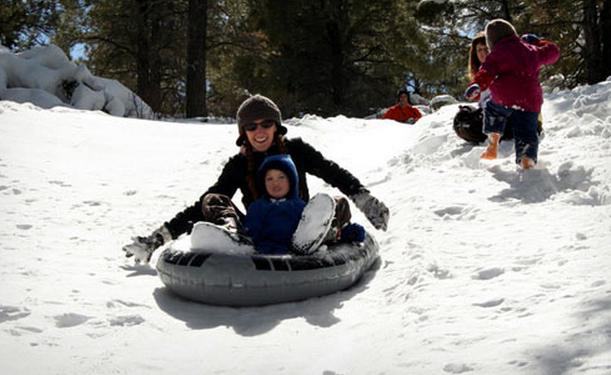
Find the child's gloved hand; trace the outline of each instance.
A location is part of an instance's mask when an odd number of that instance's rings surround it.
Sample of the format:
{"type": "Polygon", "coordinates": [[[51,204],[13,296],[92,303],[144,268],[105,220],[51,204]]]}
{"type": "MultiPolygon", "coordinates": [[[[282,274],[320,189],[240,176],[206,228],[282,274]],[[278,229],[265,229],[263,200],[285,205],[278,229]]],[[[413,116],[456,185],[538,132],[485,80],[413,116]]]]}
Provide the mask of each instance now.
{"type": "Polygon", "coordinates": [[[540,42],[540,38],[535,34],[529,33],[521,35],[521,38],[523,41],[529,44],[537,45],[540,42]]]}
{"type": "Polygon", "coordinates": [[[469,86],[465,91],[464,96],[466,99],[471,101],[476,99],[480,94],[481,90],[480,91],[480,86],[476,83],[474,83],[469,86]]]}

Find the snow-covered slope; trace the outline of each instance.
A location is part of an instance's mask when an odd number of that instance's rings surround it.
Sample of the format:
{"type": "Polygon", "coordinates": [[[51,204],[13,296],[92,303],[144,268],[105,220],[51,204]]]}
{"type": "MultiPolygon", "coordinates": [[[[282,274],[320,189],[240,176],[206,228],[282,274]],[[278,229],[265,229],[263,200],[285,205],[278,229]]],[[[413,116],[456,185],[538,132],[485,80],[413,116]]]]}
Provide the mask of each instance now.
{"type": "MultiPolygon", "coordinates": [[[[187,302],[169,294],[151,267],[134,267],[120,249],[132,235],[146,234],[196,199],[216,179],[225,160],[235,152],[236,126],[166,123],[113,117],[99,113],[60,108],[45,111],[27,104],[0,102],[0,373],[5,374],[439,374],[610,374],[611,368],[611,81],[547,95],[543,111],[545,133],[537,169],[521,173],[514,167],[512,144],[503,144],[499,161],[479,162],[481,147],[468,146],[455,137],[450,125],[457,106],[445,107],[412,126],[381,120],[307,117],[288,120],[289,136],[300,136],[361,179],[391,210],[389,232],[376,232],[357,211],[353,218],[375,232],[381,246],[381,263],[353,288],[333,295],[301,302],[256,308],[231,309],[187,302]]],[[[311,190],[338,193],[317,179],[310,179],[311,190]]]]}

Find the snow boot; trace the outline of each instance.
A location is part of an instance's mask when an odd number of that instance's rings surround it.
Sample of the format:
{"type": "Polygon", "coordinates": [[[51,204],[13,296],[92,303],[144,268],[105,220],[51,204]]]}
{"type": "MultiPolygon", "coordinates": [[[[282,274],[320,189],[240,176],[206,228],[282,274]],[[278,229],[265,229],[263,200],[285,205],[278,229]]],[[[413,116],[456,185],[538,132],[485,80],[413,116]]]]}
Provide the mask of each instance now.
{"type": "Polygon", "coordinates": [[[249,237],[243,235],[233,230],[228,230],[226,226],[217,225],[207,222],[198,222],[194,224],[191,236],[191,251],[196,252],[201,252],[220,253],[238,255],[246,255],[255,253],[255,250],[249,237]]]}
{"type": "Polygon", "coordinates": [[[335,201],[329,194],[319,193],[312,198],[307,204],[303,212],[297,228],[292,237],[292,247],[294,252],[299,255],[309,255],[316,251],[324,241],[331,227],[335,214],[335,201]]]}
{"type": "Polygon", "coordinates": [[[534,160],[528,157],[525,156],[521,158],[520,162],[520,166],[525,170],[533,168],[535,165],[535,164],[534,160]]]}
{"type": "Polygon", "coordinates": [[[490,133],[488,137],[489,141],[489,143],[486,150],[481,154],[480,158],[482,159],[489,160],[493,160],[497,158],[499,142],[500,142],[501,135],[498,133],[490,133]]]}

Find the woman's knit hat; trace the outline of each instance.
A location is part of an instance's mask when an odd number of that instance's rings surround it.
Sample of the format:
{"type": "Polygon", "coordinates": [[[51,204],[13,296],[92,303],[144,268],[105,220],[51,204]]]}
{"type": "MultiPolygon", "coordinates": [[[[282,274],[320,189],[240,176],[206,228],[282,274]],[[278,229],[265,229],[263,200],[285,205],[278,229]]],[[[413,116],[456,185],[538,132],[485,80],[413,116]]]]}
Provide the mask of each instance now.
{"type": "Polygon", "coordinates": [[[236,141],[236,145],[241,146],[245,143],[246,139],[244,126],[258,120],[273,120],[277,126],[277,131],[279,135],[286,134],[287,130],[281,123],[281,113],[277,105],[270,99],[257,93],[256,95],[250,97],[243,102],[238,109],[236,116],[239,132],[239,136],[236,141]]]}
{"type": "Polygon", "coordinates": [[[487,24],[485,29],[486,39],[486,43],[490,52],[498,41],[508,36],[513,35],[517,35],[516,31],[512,24],[502,19],[496,19],[491,21],[487,24]]]}

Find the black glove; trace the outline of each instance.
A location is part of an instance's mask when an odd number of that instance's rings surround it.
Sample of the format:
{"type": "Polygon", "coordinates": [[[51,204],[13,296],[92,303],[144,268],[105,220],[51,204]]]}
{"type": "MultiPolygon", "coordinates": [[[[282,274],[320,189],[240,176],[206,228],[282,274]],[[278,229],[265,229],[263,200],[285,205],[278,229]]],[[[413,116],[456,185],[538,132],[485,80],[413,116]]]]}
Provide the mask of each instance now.
{"type": "Polygon", "coordinates": [[[146,237],[140,236],[132,237],[133,243],[123,246],[122,250],[126,252],[125,256],[128,257],[134,256],[134,260],[136,264],[141,264],[139,263],[148,264],[153,253],[157,248],[172,240],[171,234],[165,225],[150,234],[150,235],[146,237]]]}
{"type": "Polygon", "coordinates": [[[354,195],[351,198],[357,207],[364,213],[367,218],[376,229],[381,229],[386,231],[389,218],[389,209],[380,201],[374,197],[369,192],[365,191],[354,195]]]}

